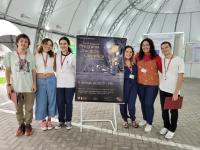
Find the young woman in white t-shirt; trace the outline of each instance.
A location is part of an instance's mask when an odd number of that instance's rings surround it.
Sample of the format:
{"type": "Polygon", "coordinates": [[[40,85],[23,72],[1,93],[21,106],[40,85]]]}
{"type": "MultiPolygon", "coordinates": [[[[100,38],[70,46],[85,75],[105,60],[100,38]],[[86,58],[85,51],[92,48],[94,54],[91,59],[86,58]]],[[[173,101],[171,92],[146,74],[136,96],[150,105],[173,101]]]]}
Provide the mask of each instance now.
{"type": "Polygon", "coordinates": [[[56,57],[56,66],[57,86],[57,98],[58,118],[59,122],[57,126],[55,126],[55,129],[59,129],[62,127],[66,126],[67,129],[71,129],[72,127],[71,122],[72,118],[73,104],[73,100],[75,89],[75,81],[76,63],[75,56],[73,55],[70,46],[69,48],[70,43],[69,39],[66,37],[61,37],[59,40],[59,44],[61,51],[57,52],[56,57]]]}
{"type": "Polygon", "coordinates": [[[54,54],[52,50],[53,46],[53,42],[50,38],[46,38],[42,40],[42,41],[35,56],[36,61],[37,83],[36,99],[36,103],[35,112],[36,120],[40,120],[40,128],[43,130],[49,130],[53,128],[51,120],[51,117],[54,117],[56,114],[56,78],[55,76],[53,66],[54,68],[54,54]]]}
{"type": "Polygon", "coordinates": [[[167,41],[165,41],[161,43],[161,48],[163,55],[164,53],[164,57],[162,60],[162,76],[160,80],[160,99],[162,111],[162,115],[164,126],[160,131],[160,134],[165,136],[165,138],[170,139],[172,139],[176,130],[177,126],[178,116],[178,109],[174,109],[168,110],[170,109],[164,109],[165,98],[168,97],[173,97],[171,98],[175,101],[177,100],[180,93],[180,90],[182,86],[183,81],[184,69],[184,60],[179,57],[175,56],[172,54],[171,43],[167,41]],[[170,110],[171,116],[170,118],[169,112],[170,110]]]}

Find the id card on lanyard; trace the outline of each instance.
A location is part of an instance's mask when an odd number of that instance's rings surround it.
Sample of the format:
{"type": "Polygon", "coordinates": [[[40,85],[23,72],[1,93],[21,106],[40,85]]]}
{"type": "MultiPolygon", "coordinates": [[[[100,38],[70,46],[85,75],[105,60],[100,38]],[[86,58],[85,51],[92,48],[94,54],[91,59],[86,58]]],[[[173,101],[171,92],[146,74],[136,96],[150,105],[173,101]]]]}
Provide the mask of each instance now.
{"type": "Polygon", "coordinates": [[[132,66],[130,67],[128,67],[130,71],[130,73],[129,78],[133,80],[135,78],[135,74],[134,76],[133,73],[132,66]]]}

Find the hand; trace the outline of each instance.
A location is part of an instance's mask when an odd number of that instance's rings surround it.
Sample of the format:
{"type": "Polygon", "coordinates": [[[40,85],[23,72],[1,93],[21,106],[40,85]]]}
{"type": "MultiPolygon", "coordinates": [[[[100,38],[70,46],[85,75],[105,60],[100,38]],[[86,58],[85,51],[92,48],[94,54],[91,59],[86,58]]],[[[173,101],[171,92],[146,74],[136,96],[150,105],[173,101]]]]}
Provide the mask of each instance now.
{"type": "Polygon", "coordinates": [[[172,99],[174,101],[178,100],[178,93],[174,93],[172,99]]]}
{"type": "Polygon", "coordinates": [[[10,99],[11,92],[12,94],[13,89],[12,85],[8,85],[6,86],[7,92],[7,94],[10,99]]]}
{"type": "Polygon", "coordinates": [[[36,85],[35,82],[32,86],[32,92],[34,92],[35,94],[36,90],[36,85]]]}

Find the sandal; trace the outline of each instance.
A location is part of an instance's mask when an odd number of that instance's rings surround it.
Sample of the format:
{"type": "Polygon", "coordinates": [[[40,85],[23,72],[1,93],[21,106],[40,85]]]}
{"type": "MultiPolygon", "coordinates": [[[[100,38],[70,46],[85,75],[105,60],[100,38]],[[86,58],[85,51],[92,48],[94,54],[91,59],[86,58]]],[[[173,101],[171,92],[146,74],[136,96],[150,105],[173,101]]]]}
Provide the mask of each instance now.
{"type": "Polygon", "coordinates": [[[121,125],[125,128],[128,128],[129,127],[128,122],[125,122],[121,125]]]}
{"type": "Polygon", "coordinates": [[[138,128],[139,126],[137,122],[136,121],[132,121],[132,124],[133,128],[138,128]]]}

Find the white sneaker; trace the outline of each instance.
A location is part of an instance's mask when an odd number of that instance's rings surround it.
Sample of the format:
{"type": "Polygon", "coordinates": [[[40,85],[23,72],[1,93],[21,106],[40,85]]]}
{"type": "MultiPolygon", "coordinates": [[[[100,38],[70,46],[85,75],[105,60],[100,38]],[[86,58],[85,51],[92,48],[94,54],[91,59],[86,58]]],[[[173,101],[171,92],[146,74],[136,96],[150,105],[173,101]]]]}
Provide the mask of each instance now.
{"type": "Polygon", "coordinates": [[[152,128],[152,125],[150,125],[147,123],[144,130],[146,132],[150,132],[152,128]]]}
{"type": "Polygon", "coordinates": [[[65,124],[61,122],[59,122],[55,127],[55,129],[60,129],[65,126],[65,124]]]}
{"type": "Polygon", "coordinates": [[[172,139],[175,133],[170,131],[169,130],[165,136],[166,139],[172,139]]]}
{"type": "Polygon", "coordinates": [[[141,121],[140,121],[138,125],[141,127],[147,124],[148,123],[144,120],[143,120],[141,121]]]}
{"type": "Polygon", "coordinates": [[[168,131],[168,129],[166,128],[162,128],[160,131],[161,136],[162,135],[165,135],[168,131]]]}
{"type": "Polygon", "coordinates": [[[66,129],[70,130],[72,127],[72,126],[71,122],[66,122],[66,129]]]}

